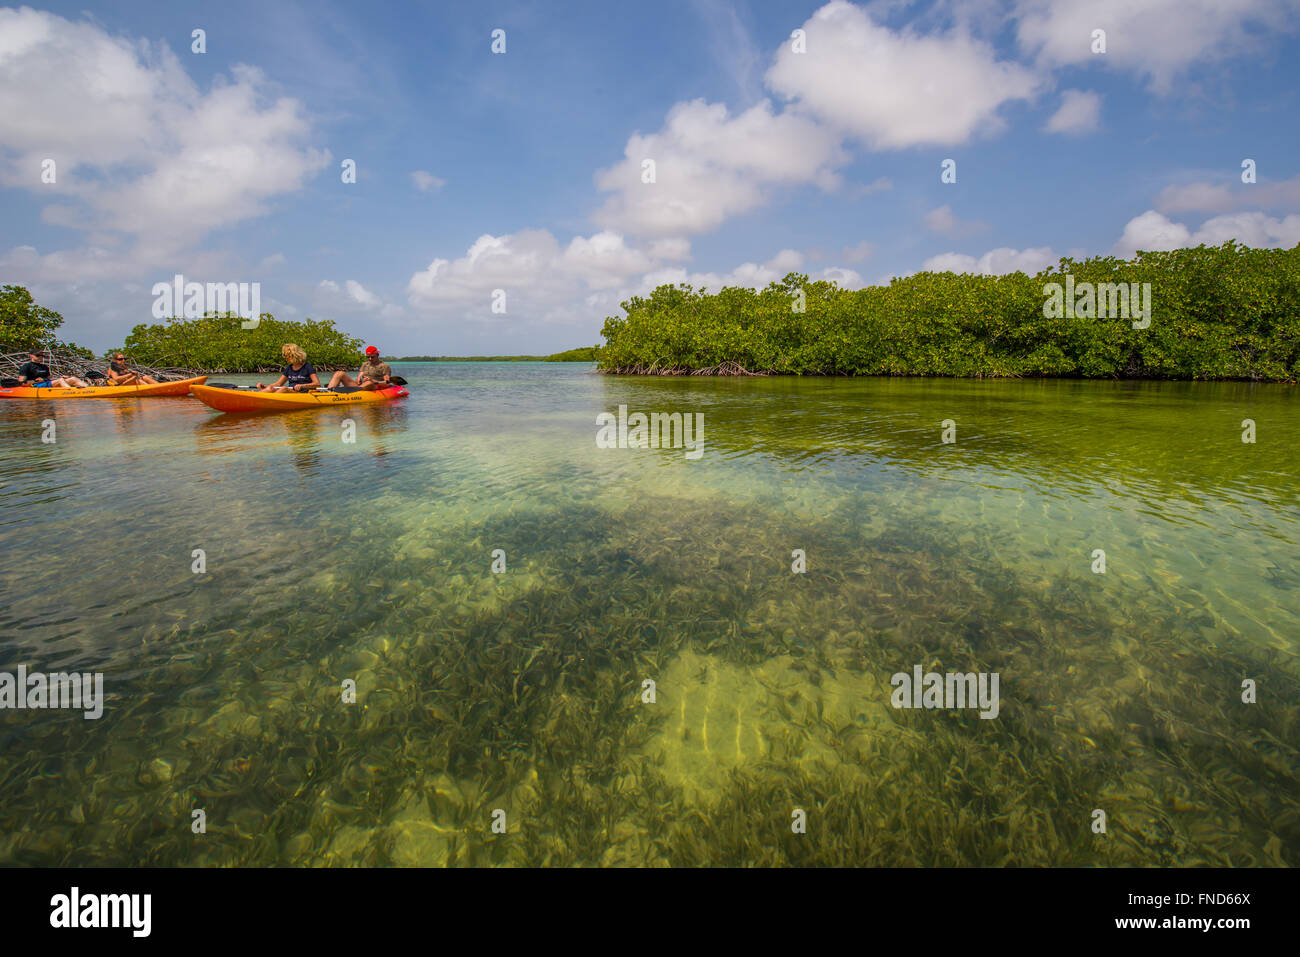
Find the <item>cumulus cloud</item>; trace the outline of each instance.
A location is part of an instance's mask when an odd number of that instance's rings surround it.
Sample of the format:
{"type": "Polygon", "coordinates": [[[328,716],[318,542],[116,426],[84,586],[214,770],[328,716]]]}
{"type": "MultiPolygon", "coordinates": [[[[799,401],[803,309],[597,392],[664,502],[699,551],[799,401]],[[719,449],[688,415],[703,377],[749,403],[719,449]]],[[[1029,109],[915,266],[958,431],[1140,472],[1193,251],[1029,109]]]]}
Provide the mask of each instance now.
{"type": "Polygon", "coordinates": [[[1261,50],[1268,34],[1295,30],[1288,0],[1143,0],[1139,3],[1132,0],[1016,0],[1017,42],[1045,68],[1093,63],[1127,70],[1148,78],[1152,89],[1160,94],[1171,92],[1175,78],[1191,65],[1261,50]],[[1099,28],[1106,30],[1106,54],[1092,54],[1092,31],[1099,28]]]}
{"type": "Polygon", "coordinates": [[[974,221],[964,221],[957,218],[949,206],[945,204],[927,213],[924,219],[925,227],[933,232],[952,238],[960,238],[976,235],[988,231],[990,227],[985,223],[974,221]]]}
{"type": "Polygon", "coordinates": [[[603,231],[588,238],[579,236],[573,238],[556,263],[559,268],[584,281],[591,288],[607,288],[620,285],[626,275],[650,269],[654,262],[647,254],[627,246],[622,236],[613,232],[603,231]]]}
{"type": "Polygon", "coordinates": [[[364,308],[375,308],[381,304],[380,298],[367,290],[358,282],[354,280],[347,280],[345,286],[347,293],[352,300],[364,308]]]}
{"type": "Polygon", "coordinates": [[[876,248],[875,244],[865,240],[852,247],[846,247],[841,254],[846,261],[852,263],[860,263],[870,258],[875,254],[876,248]]]}
{"type": "MultiPolygon", "coordinates": [[[[438,258],[410,278],[406,289],[411,306],[433,316],[486,319],[500,316],[490,312],[495,289],[506,290],[506,315],[524,315],[536,319],[570,319],[584,317],[573,313],[572,303],[588,300],[589,306],[607,306],[615,290],[628,284],[629,277],[653,268],[657,261],[647,253],[627,245],[622,236],[605,230],[590,237],[575,237],[563,248],[549,231],[531,229],[501,236],[481,235],[462,257],[453,260],[438,258]]],[[[674,244],[674,252],[682,253],[680,244],[674,244]]]]}
{"type": "Polygon", "coordinates": [[[174,265],[179,252],[196,244],[211,231],[268,212],[271,198],[297,189],[328,162],[329,153],[304,145],[311,126],[296,100],[270,97],[265,77],[255,68],[237,64],[206,93],[197,88],[168,46],[113,36],[91,22],[73,22],[53,14],[22,8],[0,12],[0,183],[58,198],[45,215],[46,221],[96,234],[89,247],[39,256],[30,279],[87,280],[150,267],[174,265]],[[56,162],[57,184],[42,184],[39,175],[45,158],[56,162]],[[134,244],[113,244],[102,239],[111,233],[125,234],[134,244]]]}
{"type": "Polygon", "coordinates": [[[1067,90],[1063,92],[1061,105],[1044,127],[1045,132],[1077,135],[1092,132],[1099,128],[1101,97],[1092,91],[1067,90]]]}
{"type": "Polygon", "coordinates": [[[1199,229],[1193,230],[1183,223],[1174,222],[1155,210],[1150,210],[1128,221],[1114,249],[1116,255],[1130,257],[1140,250],[1160,251],[1204,244],[1219,245],[1231,239],[1254,248],[1293,247],[1300,242],[1300,215],[1294,214],[1278,219],[1259,211],[1241,212],[1218,216],[1205,221],[1199,229]]]}
{"type": "Polygon", "coordinates": [[[807,117],[775,112],[767,99],[734,117],[723,103],[710,104],[701,99],[674,105],[660,131],[648,135],[634,134],[627,142],[622,161],[596,174],[596,186],[611,195],[592,218],[599,226],[626,233],[658,237],[685,236],[714,229],[729,218],[767,203],[769,187],[813,183],[830,190],[839,184],[833,168],[846,160],[837,135],[807,117]],[[643,182],[643,162],[654,162],[655,182],[643,182]]]}
{"type": "Polygon", "coordinates": [[[382,306],[382,299],[365,288],[358,281],[349,279],[341,286],[333,280],[323,280],[318,284],[316,302],[325,308],[370,311],[382,306]]]}
{"type": "Polygon", "coordinates": [[[773,270],[780,272],[782,276],[790,272],[796,271],[804,264],[804,257],[802,253],[792,249],[784,249],[771,259],[768,264],[773,270]]]}
{"type": "Polygon", "coordinates": [[[424,192],[440,190],[446,184],[446,180],[436,176],[426,171],[418,170],[411,173],[411,177],[414,184],[419,190],[424,192]]]}
{"type": "Polygon", "coordinates": [[[999,275],[1020,271],[1031,275],[1057,263],[1060,258],[1048,247],[1032,248],[1021,250],[1003,247],[988,251],[979,258],[957,253],[946,253],[929,258],[922,264],[921,271],[946,271],[992,275],[999,275]]]}
{"type": "Polygon", "coordinates": [[[978,134],[996,132],[1005,125],[996,111],[1009,102],[1033,98],[1043,81],[1034,72],[1018,64],[997,59],[992,47],[961,31],[927,36],[912,32],[896,32],[874,22],[867,11],[842,0],[832,0],[804,23],[808,53],[794,53],[789,43],[782,46],[765,78],[771,89],[796,102],[800,109],[878,149],[963,144],[978,134]]]}
{"type": "Polygon", "coordinates": [[[1291,179],[1274,183],[1236,184],[1232,185],[1201,182],[1169,185],[1162,190],[1155,203],[1156,209],[1164,213],[1205,212],[1228,212],[1246,207],[1263,208],[1300,208],[1300,175],[1291,179]]]}
{"type": "Polygon", "coordinates": [[[654,240],[648,245],[647,252],[653,258],[674,261],[690,260],[690,241],[680,237],[654,240]]]}
{"type": "Polygon", "coordinates": [[[866,284],[858,272],[844,267],[829,267],[809,278],[833,281],[844,288],[853,289],[862,289],[866,284]]]}
{"type": "MultiPolygon", "coordinates": [[[[520,316],[524,321],[569,322],[597,318],[617,312],[619,303],[632,295],[646,295],[661,284],[687,283],[716,290],[726,285],[762,288],[803,267],[804,256],[795,249],[782,249],[764,263],[746,262],[725,273],[689,270],[678,264],[688,251],[683,242],[654,241],[641,248],[630,246],[621,235],[607,230],[588,237],[577,236],[563,246],[546,230],[525,230],[501,236],[480,236],[462,257],[452,260],[439,258],[411,277],[407,289],[410,307],[426,317],[486,321],[520,316]],[[496,289],[506,290],[506,316],[491,313],[492,296],[496,289]]],[[[812,278],[830,278],[857,289],[862,283],[856,271],[832,266],[812,278]]]]}

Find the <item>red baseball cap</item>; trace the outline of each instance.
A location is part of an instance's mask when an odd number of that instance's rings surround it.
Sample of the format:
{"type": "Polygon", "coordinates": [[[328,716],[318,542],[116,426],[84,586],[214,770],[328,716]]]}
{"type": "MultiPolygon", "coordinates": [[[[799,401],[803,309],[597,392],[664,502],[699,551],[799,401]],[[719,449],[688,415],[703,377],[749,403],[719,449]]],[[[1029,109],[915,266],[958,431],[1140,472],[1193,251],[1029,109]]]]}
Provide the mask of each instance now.
{"type": "Polygon", "coordinates": [[[374,346],[369,346],[365,349],[366,355],[379,355],[379,350],[374,346]]]}

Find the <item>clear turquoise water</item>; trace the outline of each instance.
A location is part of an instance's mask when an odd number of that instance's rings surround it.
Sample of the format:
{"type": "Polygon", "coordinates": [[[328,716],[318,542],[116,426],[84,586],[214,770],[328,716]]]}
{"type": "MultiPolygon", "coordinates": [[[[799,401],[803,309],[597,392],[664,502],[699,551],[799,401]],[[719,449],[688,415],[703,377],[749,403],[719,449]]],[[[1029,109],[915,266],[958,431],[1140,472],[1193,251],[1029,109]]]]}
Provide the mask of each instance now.
{"type": "Polygon", "coordinates": [[[190,398],[0,405],[0,670],[103,671],[109,700],[98,722],[63,711],[0,711],[0,863],[309,864],[1294,864],[1300,841],[1297,759],[1300,500],[1294,443],[1300,424],[1295,387],[1221,383],[603,377],[574,363],[409,364],[412,398],[396,405],[249,417],[220,416],[190,398]],[[889,676],[914,667],[999,673],[1001,714],[889,708],[889,676]],[[596,448],[596,414],[618,408],[705,414],[705,452],[596,448]],[[807,574],[791,574],[791,550],[806,550],[807,574]],[[57,443],[41,444],[41,421],[56,419],[57,443]],[[1258,703],[1241,702],[1242,679],[1258,682],[1258,703]],[[793,810],[807,812],[807,834],[790,831],[793,810]],[[956,443],[940,442],[942,420],[956,421],[956,443]],[[192,549],[206,551],[206,574],[192,573],[192,549]],[[1257,443],[1241,442],[1244,418],[1256,421],[1257,443]],[[493,549],[506,551],[506,573],[491,573],[493,549]],[[206,834],[191,831],[193,809],[207,813],[206,834]],[[1094,548],[1106,551],[1106,574],[1092,572],[1094,548]],[[343,680],[357,682],[357,702],[342,702],[343,680]],[[1093,833],[1094,810],[1106,812],[1106,834],[1093,833]]]}

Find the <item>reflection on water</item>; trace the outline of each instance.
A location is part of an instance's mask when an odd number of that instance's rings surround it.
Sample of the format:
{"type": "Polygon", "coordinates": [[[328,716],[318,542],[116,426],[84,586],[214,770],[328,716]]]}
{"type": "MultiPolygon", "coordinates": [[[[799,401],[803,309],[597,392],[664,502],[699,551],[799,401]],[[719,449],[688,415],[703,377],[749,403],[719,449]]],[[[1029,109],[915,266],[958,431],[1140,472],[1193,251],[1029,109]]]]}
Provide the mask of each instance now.
{"type": "Polygon", "coordinates": [[[298,864],[1289,864],[1300,846],[1296,743],[1300,509],[1290,438],[1300,424],[1293,388],[1237,384],[600,377],[575,364],[409,365],[412,398],[398,404],[251,416],[217,415],[192,399],[0,405],[0,668],[103,670],[109,699],[99,722],[55,711],[0,712],[0,861],[7,863],[298,864]],[[1000,716],[889,708],[889,676],[914,667],[1001,674],[1000,716]],[[678,450],[597,450],[594,416],[624,404],[632,411],[704,412],[705,457],[692,463],[678,450]],[[808,834],[790,833],[791,808],[809,810],[808,834]],[[209,833],[189,832],[194,807],[207,809],[209,833]],[[1242,678],[1258,682],[1259,704],[1241,703],[1242,678]],[[1090,832],[1094,808],[1108,811],[1107,837],[1090,832]],[[54,416],[59,441],[41,444],[41,420],[54,416]],[[790,574],[792,550],[807,552],[807,574],[790,574]],[[1258,442],[1241,442],[1244,418],[1256,420],[1258,442]],[[506,810],[507,834],[491,832],[493,810],[506,810]],[[342,703],[343,680],[356,681],[357,703],[342,703]],[[506,574],[491,574],[494,549],[505,552],[506,574]],[[1107,574],[1093,574],[1094,550],[1106,551],[1107,574]],[[940,441],[948,418],[958,441],[940,441]]]}

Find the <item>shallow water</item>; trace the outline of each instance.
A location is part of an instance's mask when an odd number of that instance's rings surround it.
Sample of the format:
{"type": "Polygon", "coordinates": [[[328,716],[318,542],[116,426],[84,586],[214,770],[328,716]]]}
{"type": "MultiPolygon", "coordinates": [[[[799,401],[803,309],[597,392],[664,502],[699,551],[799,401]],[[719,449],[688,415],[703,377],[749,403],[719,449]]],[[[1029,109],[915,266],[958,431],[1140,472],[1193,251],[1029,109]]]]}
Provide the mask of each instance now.
{"type": "Polygon", "coordinates": [[[71,710],[0,710],[0,864],[958,864],[1295,865],[1299,849],[1300,505],[1294,444],[1300,421],[1295,387],[1225,383],[603,377],[576,363],[406,364],[411,399],[387,406],[246,417],[218,415],[191,398],[0,405],[0,670],[103,672],[107,701],[98,721],[71,710]],[[631,411],[704,413],[704,456],[693,462],[679,449],[597,449],[595,416],[623,404],[631,411]],[[998,673],[1000,713],[891,708],[891,674],[924,670],[998,673]],[[807,573],[792,574],[792,550],[806,551],[807,573]],[[1257,683],[1258,703],[1242,703],[1242,680],[1257,683]],[[1242,420],[1254,419],[1258,441],[1242,443],[1242,420]],[[56,442],[41,443],[44,419],[55,419],[56,442]],[[492,573],[493,549],[505,550],[505,573],[492,573]],[[206,812],[206,833],[193,833],[193,810],[206,812]]]}

